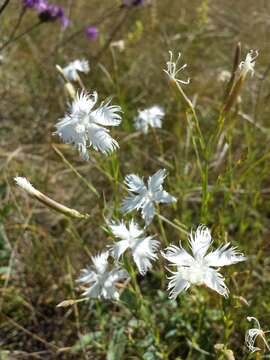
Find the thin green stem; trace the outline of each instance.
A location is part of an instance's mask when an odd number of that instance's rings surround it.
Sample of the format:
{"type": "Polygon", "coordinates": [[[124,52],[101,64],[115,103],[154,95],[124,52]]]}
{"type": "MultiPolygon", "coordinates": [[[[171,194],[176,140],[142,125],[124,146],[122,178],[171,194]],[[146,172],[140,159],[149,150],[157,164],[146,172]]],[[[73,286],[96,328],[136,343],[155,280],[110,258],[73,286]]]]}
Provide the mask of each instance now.
{"type": "Polygon", "coordinates": [[[184,235],[188,235],[188,232],[184,229],[186,229],[185,225],[182,224],[180,225],[184,227],[181,227],[174,223],[169,220],[162,215],[158,213],[157,212],[157,217],[168,224],[176,229],[180,232],[184,234],[184,235]]]}
{"type": "Polygon", "coordinates": [[[44,22],[40,21],[33,25],[17,36],[6,41],[0,48],[0,53],[3,50],[12,43],[15,42],[21,38],[25,35],[29,34],[31,32],[36,28],[44,22]]]}
{"type": "Polygon", "coordinates": [[[61,159],[65,165],[66,164],[74,173],[88,188],[92,192],[98,197],[100,197],[100,195],[96,189],[92,184],[92,183],[84,178],[73,166],[65,157],[63,154],[56,146],[52,145],[52,146],[54,150],[61,159]]]}

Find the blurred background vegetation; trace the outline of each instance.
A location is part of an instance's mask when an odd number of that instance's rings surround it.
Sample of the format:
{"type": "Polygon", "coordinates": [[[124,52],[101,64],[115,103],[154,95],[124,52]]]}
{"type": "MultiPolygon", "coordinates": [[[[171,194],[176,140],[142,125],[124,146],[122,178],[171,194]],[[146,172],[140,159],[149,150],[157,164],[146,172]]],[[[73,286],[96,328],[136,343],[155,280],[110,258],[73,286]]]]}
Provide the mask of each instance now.
{"type": "MultiPolygon", "coordinates": [[[[270,330],[270,273],[269,248],[270,191],[269,170],[270,146],[269,138],[270,2],[263,0],[180,0],[152,0],[151,5],[128,8],[119,8],[120,2],[111,0],[60,0],[72,22],[64,31],[58,23],[43,23],[1,51],[0,78],[0,276],[1,285],[0,306],[0,359],[171,359],[233,359],[231,349],[236,359],[251,359],[244,347],[244,334],[249,325],[245,316],[257,316],[265,330],[270,330]],[[56,308],[62,300],[80,297],[75,281],[81,268],[88,265],[90,255],[110,244],[112,240],[103,229],[104,219],[113,215],[120,218],[119,207],[123,194],[119,186],[125,175],[134,172],[147,177],[162,166],[169,170],[168,191],[179,199],[175,208],[164,207],[161,212],[171,221],[184,223],[188,229],[205,222],[211,228],[217,243],[227,240],[240,247],[249,258],[247,262],[226,271],[231,296],[227,301],[201,288],[195,288],[174,301],[168,300],[164,267],[155,264],[155,271],[138,280],[149,311],[147,316],[137,311],[136,298],[127,292],[119,305],[107,302],[84,303],[68,308],[56,308]],[[82,161],[72,147],[61,144],[53,134],[55,122],[66,112],[66,98],[55,65],[63,66],[73,60],[83,58],[90,60],[91,72],[82,79],[88,91],[97,90],[101,99],[109,97],[123,108],[123,123],[112,133],[122,146],[119,151],[107,158],[92,150],[88,164],[82,161]],[[230,115],[230,130],[227,139],[228,148],[222,160],[213,159],[210,167],[207,208],[202,209],[202,187],[184,107],[170,87],[163,71],[169,50],[182,53],[182,59],[188,66],[182,77],[191,77],[191,83],[184,88],[196,106],[205,140],[213,133],[224,96],[226,85],[221,75],[232,69],[234,49],[239,40],[242,45],[242,59],[249,49],[259,49],[255,76],[248,80],[237,104],[230,115]],[[60,202],[91,215],[88,220],[72,221],[52,212],[14,187],[13,177],[17,175],[25,176],[39,189],[60,202]],[[132,121],[138,110],[155,104],[164,106],[166,113],[163,129],[145,136],[135,132],[132,121]],[[97,40],[88,40],[83,31],[86,25],[96,25],[101,33],[97,40]],[[99,198],[75,175],[70,164],[98,190],[99,198]],[[53,146],[64,155],[59,156],[53,146]]],[[[12,0],[1,15],[1,44],[8,39],[21,13],[22,1],[12,0]]],[[[149,229],[164,242],[164,229],[169,242],[177,244],[182,235],[169,225],[156,220],[149,229]]],[[[16,33],[22,33],[38,21],[35,12],[27,10],[16,33]]]]}

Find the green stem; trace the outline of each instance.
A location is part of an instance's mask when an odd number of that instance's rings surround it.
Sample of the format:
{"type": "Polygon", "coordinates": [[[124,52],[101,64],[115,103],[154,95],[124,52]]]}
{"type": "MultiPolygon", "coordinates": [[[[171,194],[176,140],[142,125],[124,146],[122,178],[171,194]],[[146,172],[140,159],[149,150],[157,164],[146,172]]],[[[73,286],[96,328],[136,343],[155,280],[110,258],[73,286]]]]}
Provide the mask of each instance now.
{"type": "Polygon", "coordinates": [[[56,146],[52,145],[52,146],[54,150],[61,159],[62,160],[64,164],[66,164],[81,181],[98,197],[100,197],[100,195],[96,189],[91,183],[91,182],[86,180],[73,166],[65,157],[63,154],[56,146]]]}
{"type": "Polygon", "coordinates": [[[25,35],[29,33],[36,28],[41,24],[44,22],[40,21],[33,25],[17,36],[6,41],[0,48],[0,53],[3,50],[12,43],[18,40],[24,36],[25,35]]]}

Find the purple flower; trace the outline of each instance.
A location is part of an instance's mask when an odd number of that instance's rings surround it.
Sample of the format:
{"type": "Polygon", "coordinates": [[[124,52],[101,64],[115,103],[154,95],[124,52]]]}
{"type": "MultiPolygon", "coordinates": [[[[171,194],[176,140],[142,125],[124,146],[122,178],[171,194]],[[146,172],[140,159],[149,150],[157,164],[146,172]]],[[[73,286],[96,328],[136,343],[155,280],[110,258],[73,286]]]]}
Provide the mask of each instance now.
{"type": "Polygon", "coordinates": [[[23,3],[25,7],[32,8],[36,6],[39,2],[39,0],[23,0],[23,3]]]}
{"type": "Polygon", "coordinates": [[[68,18],[64,15],[62,16],[61,16],[60,20],[62,28],[67,28],[65,27],[69,26],[70,22],[70,19],[68,18]]]}
{"type": "Polygon", "coordinates": [[[40,20],[44,22],[50,21],[54,21],[58,19],[59,19],[63,28],[67,27],[69,25],[70,21],[65,15],[64,10],[62,7],[54,4],[50,4],[47,0],[23,0],[24,6],[30,8],[35,8],[35,9],[38,13],[40,20]]]}
{"type": "Polygon", "coordinates": [[[142,5],[147,1],[143,0],[123,0],[122,6],[127,7],[138,6],[142,5]]]}
{"type": "Polygon", "coordinates": [[[65,27],[69,25],[69,19],[65,16],[64,9],[60,6],[54,4],[50,4],[45,0],[40,0],[38,4],[35,7],[39,14],[39,17],[41,21],[46,22],[50,21],[54,21],[58,19],[60,20],[62,27],[65,27]]]}
{"type": "Polygon", "coordinates": [[[47,10],[47,9],[49,5],[47,0],[36,0],[35,7],[36,10],[40,13],[47,10]]]}
{"type": "Polygon", "coordinates": [[[85,33],[88,39],[92,40],[96,40],[97,39],[99,35],[99,31],[97,27],[93,26],[89,26],[85,28],[85,33]]]}

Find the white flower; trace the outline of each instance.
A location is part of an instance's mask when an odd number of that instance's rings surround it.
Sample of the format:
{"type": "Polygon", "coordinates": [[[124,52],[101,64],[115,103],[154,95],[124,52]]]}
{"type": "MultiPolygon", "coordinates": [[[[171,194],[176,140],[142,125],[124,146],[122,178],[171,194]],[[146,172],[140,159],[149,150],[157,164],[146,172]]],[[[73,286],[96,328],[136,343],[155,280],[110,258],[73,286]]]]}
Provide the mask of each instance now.
{"type": "Polygon", "coordinates": [[[240,62],[239,66],[240,72],[240,76],[246,76],[248,72],[251,72],[252,77],[254,75],[255,59],[258,57],[259,53],[257,50],[250,50],[246,56],[246,58],[244,61],[240,62]]]}
{"type": "Polygon", "coordinates": [[[205,285],[213,290],[226,297],[228,296],[228,290],[224,282],[223,276],[219,273],[217,268],[230,265],[247,259],[242,254],[238,253],[235,247],[230,247],[229,243],[221,246],[207,255],[206,254],[212,242],[210,230],[204,226],[199,226],[194,234],[190,233],[189,243],[192,251],[192,256],[182,248],[181,241],[179,247],[172,245],[168,247],[163,255],[172,265],[178,267],[176,272],[170,271],[173,275],[169,277],[170,280],[168,288],[170,291],[170,298],[175,299],[183,290],[187,290],[192,284],[201,285],[205,285]]]}
{"type": "Polygon", "coordinates": [[[178,53],[178,57],[177,57],[176,61],[173,61],[173,55],[172,51],[169,51],[170,56],[170,60],[166,63],[167,65],[167,69],[165,70],[164,68],[164,72],[169,76],[169,78],[177,83],[189,84],[190,80],[191,79],[186,80],[186,81],[178,79],[176,77],[178,73],[186,68],[187,64],[185,64],[182,66],[178,68],[177,67],[178,64],[181,57],[181,53],[178,53]]]}
{"type": "Polygon", "coordinates": [[[165,114],[164,109],[159,106],[153,106],[153,107],[143,110],[139,110],[139,112],[137,116],[136,116],[134,120],[135,128],[140,131],[147,135],[149,126],[156,128],[161,128],[162,126],[162,120],[165,114]]]}
{"type": "Polygon", "coordinates": [[[57,129],[56,133],[62,138],[65,143],[72,144],[78,149],[83,159],[88,160],[89,158],[87,147],[92,145],[95,150],[107,155],[119,147],[118,143],[109,134],[109,130],[102,126],[118,126],[121,122],[121,117],[118,113],[122,109],[118,106],[114,105],[110,105],[110,101],[106,103],[102,102],[96,110],[92,110],[97,101],[98,96],[95,91],[91,96],[83,91],[77,95],[70,107],[69,113],[55,125],[57,129]]]}
{"type": "Polygon", "coordinates": [[[128,249],[130,249],[135,263],[138,268],[139,272],[143,275],[152,267],[151,260],[156,260],[157,258],[156,252],[159,246],[159,242],[155,240],[153,236],[149,236],[145,237],[143,233],[144,231],[140,229],[138,225],[132,220],[129,223],[128,228],[123,221],[117,223],[113,222],[109,225],[110,228],[115,237],[122,239],[115,243],[111,248],[113,257],[118,261],[124,252],[128,249]]]}
{"type": "Polygon", "coordinates": [[[163,203],[171,203],[176,201],[176,198],[172,196],[167,192],[163,188],[163,182],[167,175],[166,169],[162,169],[158,171],[153,175],[149,177],[147,187],[144,183],[143,179],[138,176],[134,174],[127,175],[125,179],[125,183],[128,188],[128,191],[135,194],[130,195],[123,200],[122,207],[122,211],[128,213],[135,209],[139,210],[140,208],[142,216],[145,221],[146,225],[150,224],[155,214],[155,209],[154,204],[163,203]]]}
{"type": "Polygon", "coordinates": [[[125,41],[123,40],[119,40],[117,41],[113,41],[110,46],[117,49],[121,52],[123,52],[124,51],[126,46],[125,45],[125,41]]]}
{"type": "Polygon", "coordinates": [[[265,332],[261,329],[259,321],[254,317],[247,317],[247,320],[250,321],[254,320],[257,326],[257,328],[254,328],[250,329],[246,332],[245,339],[245,343],[247,347],[252,353],[257,351],[262,350],[259,348],[254,346],[256,339],[259,336],[262,340],[266,346],[269,351],[270,351],[270,348],[268,343],[265,338],[265,333],[270,332],[268,331],[265,332]]]}
{"type": "Polygon", "coordinates": [[[119,294],[115,285],[118,282],[129,278],[128,272],[124,269],[117,267],[109,271],[109,267],[108,260],[109,252],[105,252],[91,257],[93,265],[86,269],[82,269],[81,275],[77,281],[78,282],[90,286],[84,291],[83,295],[90,298],[109,299],[119,300],[119,294]]]}
{"type": "Polygon", "coordinates": [[[90,69],[90,67],[88,61],[84,59],[82,60],[78,60],[73,61],[63,68],[63,72],[66,78],[70,81],[77,81],[78,79],[78,72],[88,73],[90,69]]]}
{"type": "Polygon", "coordinates": [[[219,82],[227,82],[229,81],[231,77],[231,73],[227,70],[222,70],[218,75],[217,79],[218,79],[219,82]]]}
{"type": "Polygon", "coordinates": [[[14,180],[18,186],[22,188],[24,190],[29,194],[32,195],[36,195],[37,191],[29,181],[24,177],[18,177],[20,176],[16,177],[15,176],[14,180]]]}

